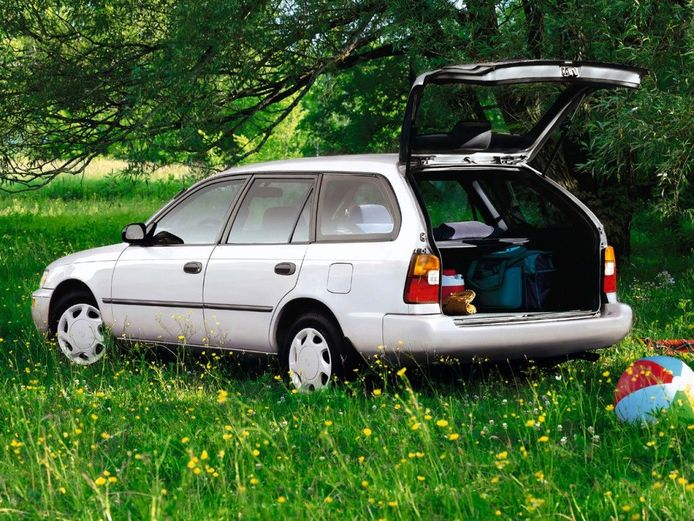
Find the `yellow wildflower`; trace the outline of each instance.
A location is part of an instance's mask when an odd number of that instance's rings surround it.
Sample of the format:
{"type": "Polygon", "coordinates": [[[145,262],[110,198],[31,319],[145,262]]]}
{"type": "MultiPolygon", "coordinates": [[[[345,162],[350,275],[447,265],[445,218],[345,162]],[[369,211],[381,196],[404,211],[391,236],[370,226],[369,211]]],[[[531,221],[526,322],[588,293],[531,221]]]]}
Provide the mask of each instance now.
{"type": "Polygon", "coordinates": [[[436,421],[436,425],[439,427],[443,428],[448,426],[449,425],[447,420],[443,419],[441,419],[436,421]]]}
{"type": "Polygon", "coordinates": [[[363,434],[368,437],[371,436],[372,432],[373,431],[369,428],[367,427],[363,429],[363,434]]]}

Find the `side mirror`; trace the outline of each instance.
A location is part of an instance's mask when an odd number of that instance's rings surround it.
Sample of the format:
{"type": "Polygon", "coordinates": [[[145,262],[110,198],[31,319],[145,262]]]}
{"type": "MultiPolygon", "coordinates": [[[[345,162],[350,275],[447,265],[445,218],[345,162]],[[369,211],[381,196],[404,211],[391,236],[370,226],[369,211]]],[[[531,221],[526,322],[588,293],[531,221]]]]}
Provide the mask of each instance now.
{"type": "Polygon", "coordinates": [[[144,223],[132,223],[125,226],[122,232],[122,240],[127,243],[132,244],[142,244],[147,236],[147,232],[146,227],[144,223]]]}

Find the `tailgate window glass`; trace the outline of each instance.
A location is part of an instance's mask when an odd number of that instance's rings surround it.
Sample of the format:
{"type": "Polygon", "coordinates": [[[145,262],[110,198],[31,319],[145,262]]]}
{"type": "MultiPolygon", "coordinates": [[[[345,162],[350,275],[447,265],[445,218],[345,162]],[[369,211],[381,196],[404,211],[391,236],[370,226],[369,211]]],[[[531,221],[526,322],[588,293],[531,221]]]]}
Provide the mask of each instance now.
{"type": "Polygon", "coordinates": [[[490,87],[463,85],[434,85],[425,88],[416,116],[414,149],[424,151],[452,151],[467,149],[481,150],[502,148],[507,149],[527,147],[528,134],[549,109],[560,94],[561,86],[550,84],[512,85],[490,87]]]}

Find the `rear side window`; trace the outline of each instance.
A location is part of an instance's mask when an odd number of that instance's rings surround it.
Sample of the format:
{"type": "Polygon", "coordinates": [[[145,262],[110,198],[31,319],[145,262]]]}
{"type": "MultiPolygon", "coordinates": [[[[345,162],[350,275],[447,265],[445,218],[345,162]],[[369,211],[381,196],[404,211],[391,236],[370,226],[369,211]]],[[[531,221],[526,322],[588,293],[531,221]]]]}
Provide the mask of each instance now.
{"type": "Polygon", "coordinates": [[[284,244],[289,242],[314,183],[312,179],[261,179],[255,180],[245,196],[233,223],[227,243],[238,244],[284,244]]]}
{"type": "Polygon", "coordinates": [[[394,196],[390,188],[381,178],[372,175],[326,174],[323,178],[318,206],[317,239],[328,241],[354,241],[391,239],[396,235],[399,216],[395,209],[394,196]]]}

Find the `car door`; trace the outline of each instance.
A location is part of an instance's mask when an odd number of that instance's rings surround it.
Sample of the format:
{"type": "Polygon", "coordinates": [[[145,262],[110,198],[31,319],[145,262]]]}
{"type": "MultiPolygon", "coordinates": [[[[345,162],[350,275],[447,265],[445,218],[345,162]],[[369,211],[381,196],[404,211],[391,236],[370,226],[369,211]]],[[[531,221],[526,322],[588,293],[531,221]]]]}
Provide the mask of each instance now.
{"type": "Polygon", "coordinates": [[[215,181],[196,187],[154,218],[149,227],[155,226],[151,245],[130,245],[118,259],[113,273],[111,301],[114,321],[113,329],[116,335],[140,340],[205,345],[206,337],[202,306],[202,296],[204,275],[207,264],[228,218],[231,207],[247,178],[234,178],[215,181]]]}
{"type": "Polygon", "coordinates": [[[210,345],[261,352],[271,351],[269,336],[271,319],[278,304],[284,296],[295,287],[309,240],[311,205],[315,176],[309,175],[284,174],[279,176],[257,175],[248,186],[235,212],[226,237],[213,251],[208,264],[204,286],[204,317],[210,345]]]}

